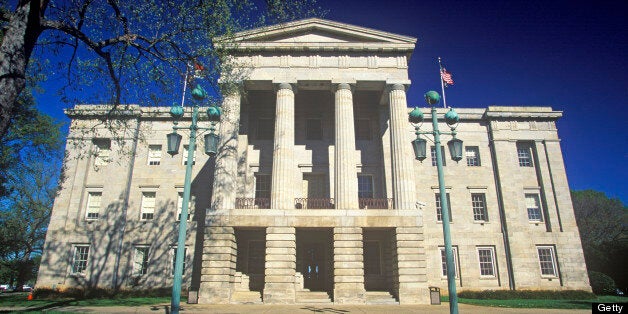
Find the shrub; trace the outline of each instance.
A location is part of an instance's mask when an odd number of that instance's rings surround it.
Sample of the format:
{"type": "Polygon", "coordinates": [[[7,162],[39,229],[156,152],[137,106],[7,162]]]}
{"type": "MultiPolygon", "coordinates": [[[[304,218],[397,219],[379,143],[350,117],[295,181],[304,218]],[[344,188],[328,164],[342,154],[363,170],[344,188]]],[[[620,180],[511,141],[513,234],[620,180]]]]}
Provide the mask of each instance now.
{"type": "Polygon", "coordinates": [[[600,295],[605,295],[614,294],[616,285],[613,279],[609,276],[603,273],[593,271],[589,271],[589,277],[591,286],[594,293],[600,295]]]}
{"type": "Polygon", "coordinates": [[[459,297],[473,299],[492,299],[496,300],[517,299],[544,299],[548,300],[559,299],[577,299],[581,300],[588,299],[595,299],[596,297],[593,293],[581,290],[485,290],[481,291],[463,291],[457,294],[459,297]]]}
{"type": "Polygon", "coordinates": [[[55,299],[64,298],[79,299],[121,298],[144,297],[166,297],[171,295],[172,290],[169,288],[141,289],[127,290],[119,290],[100,288],[90,288],[86,289],[76,288],[70,288],[62,290],[45,288],[34,289],[33,296],[38,299],[55,299]]]}

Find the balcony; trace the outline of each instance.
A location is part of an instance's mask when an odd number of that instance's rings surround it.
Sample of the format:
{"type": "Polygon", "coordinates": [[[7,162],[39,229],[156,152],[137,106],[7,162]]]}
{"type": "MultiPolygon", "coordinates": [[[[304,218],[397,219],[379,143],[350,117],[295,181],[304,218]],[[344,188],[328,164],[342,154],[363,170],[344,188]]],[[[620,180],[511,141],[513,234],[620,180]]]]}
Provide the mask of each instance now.
{"type": "Polygon", "coordinates": [[[332,198],[295,198],[295,208],[298,209],[335,209],[334,199],[332,198]]]}
{"type": "Polygon", "coordinates": [[[269,209],[270,207],[270,198],[236,198],[236,205],[235,205],[237,209],[269,209]]]}
{"type": "Polygon", "coordinates": [[[393,209],[393,198],[385,198],[381,199],[371,198],[359,198],[358,203],[359,201],[359,208],[362,209],[393,209]]]}

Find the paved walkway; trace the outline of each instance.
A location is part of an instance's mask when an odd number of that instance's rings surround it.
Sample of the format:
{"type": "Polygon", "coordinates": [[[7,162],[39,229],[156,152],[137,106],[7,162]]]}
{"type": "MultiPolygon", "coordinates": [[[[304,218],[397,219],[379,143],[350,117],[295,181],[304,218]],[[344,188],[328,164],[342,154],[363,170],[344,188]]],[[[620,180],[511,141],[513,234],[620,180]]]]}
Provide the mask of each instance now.
{"type": "MultiPolygon", "coordinates": [[[[318,313],[331,314],[386,313],[402,314],[421,313],[449,313],[449,306],[447,302],[440,305],[336,305],[329,306],[309,305],[200,305],[182,304],[181,313],[187,314],[198,313],[233,314],[245,313],[268,314],[318,313]]],[[[83,307],[77,306],[50,308],[46,311],[81,313],[168,313],[169,304],[159,304],[161,305],[130,307],[83,307]]],[[[592,310],[582,310],[566,309],[562,310],[546,309],[522,309],[487,307],[459,304],[459,312],[464,314],[517,313],[541,313],[556,314],[589,313],[592,310]]]]}

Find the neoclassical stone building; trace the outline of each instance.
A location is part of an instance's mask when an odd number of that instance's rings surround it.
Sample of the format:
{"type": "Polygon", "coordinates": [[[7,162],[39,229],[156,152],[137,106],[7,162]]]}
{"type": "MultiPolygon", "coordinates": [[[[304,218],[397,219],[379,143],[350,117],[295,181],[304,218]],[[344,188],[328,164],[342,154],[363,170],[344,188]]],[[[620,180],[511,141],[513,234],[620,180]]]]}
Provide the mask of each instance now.
{"type": "MultiPolygon", "coordinates": [[[[415,47],[415,38],[319,19],[309,19],[238,33],[229,48],[240,71],[245,73],[241,91],[224,95],[223,114],[219,127],[220,149],[215,159],[205,155],[200,144],[195,154],[184,279],[192,300],[201,303],[429,303],[429,286],[447,288],[444,266],[442,230],[434,152],[423,161],[415,160],[411,146],[415,131],[408,121],[408,61],[415,47]]],[[[501,289],[590,289],[555,123],[563,114],[548,107],[490,107],[459,110],[458,138],[464,140],[465,156],[459,163],[446,157],[445,167],[458,290],[501,289]]],[[[173,130],[168,108],[127,107],[113,118],[126,127],[113,133],[101,124],[108,107],[78,105],[65,113],[72,119],[67,148],[66,179],[55,202],[38,279],[37,287],[99,287],[142,288],[169,287],[172,283],[173,262],[187,151],[172,156],[166,153],[166,134],[173,130]]],[[[189,123],[189,111],[181,124],[189,123]]]]}

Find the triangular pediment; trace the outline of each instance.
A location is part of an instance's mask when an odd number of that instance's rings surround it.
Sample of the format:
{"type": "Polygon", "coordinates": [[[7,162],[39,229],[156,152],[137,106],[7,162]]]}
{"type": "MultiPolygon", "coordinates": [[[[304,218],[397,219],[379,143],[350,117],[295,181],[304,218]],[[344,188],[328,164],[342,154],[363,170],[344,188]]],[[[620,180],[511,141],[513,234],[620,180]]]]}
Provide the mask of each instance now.
{"type": "Polygon", "coordinates": [[[307,19],[239,32],[228,38],[223,37],[217,38],[216,42],[222,42],[228,46],[258,49],[284,49],[300,47],[315,50],[319,48],[327,50],[331,48],[345,49],[350,47],[353,51],[365,49],[373,50],[390,48],[398,50],[412,51],[416,42],[415,38],[377,30],[318,18],[307,19]]]}

